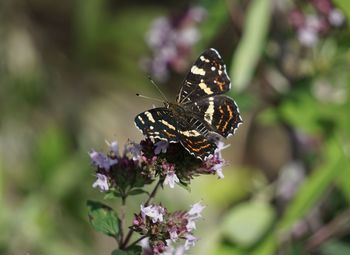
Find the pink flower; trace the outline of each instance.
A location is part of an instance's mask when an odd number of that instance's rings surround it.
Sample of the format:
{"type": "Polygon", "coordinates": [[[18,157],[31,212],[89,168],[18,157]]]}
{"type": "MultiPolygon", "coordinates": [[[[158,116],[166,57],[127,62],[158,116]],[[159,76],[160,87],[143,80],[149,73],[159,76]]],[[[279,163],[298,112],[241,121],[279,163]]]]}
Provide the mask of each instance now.
{"type": "Polygon", "coordinates": [[[143,216],[143,217],[147,216],[151,219],[153,223],[159,222],[163,222],[163,217],[165,213],[165,209],[163,207],[155,205],[152,205],[145,207],[144,208],[142,204],[141,206],[141,212],[143,216]]]}
{"type": "Polygon", "coordinates": [[[186,227],[187,231],[190,232],[195,229],[196,229],[196,224],[194,220],[193,219],[189,219],[187,224],[186,227]]]}
{"type": "Polygon", "coordinates": [[[116,157],[120,157],[119,152],[119,146],[117,141],[114,141],[110,142],[106,141],[106,142],[109,147],[111,152],[113,152],[116,157]]]}
{"type": "Polygon", "coordinates": [[[98,189],[102,192],[105,192],[109,190],[108,180],[106,176],[102,174],[98,173],[95,175],[97,176],[97,180],[93,183],[92,187],[95,188],[100,188],[98,189]]]}
{"type": "Polygon", "coordinates": [[[195,246],[195,244],[198,239],[194,236],[190,234],[187,234],[186,237],[185,246],[184,244],[185,250],[191,249],[190,248],[195,246]]]}
{"type": "Polygon", "coordinates": [[[194,219],[196,219],[202,217],[201,214],[201,213],[205,207],[206,206],[204,206],[199,202],[193,205],[192,206],[188,212],[188,216],[189,215],[194,219]]]}
{"type": "Polygon", "coordinates": [[[155,145],[154,154],[157,155],[161,153],[166,153],[167,149],[169,145],[169,143],[167,141],[163,140],[156,142],[155,145]]]}
{"type": "Polygon", "coordinates": [[[179,183],[180,180],[179,179],[175,173],[176,172],[168,172],[164,181],[165,186],[166,185],[169,185],[170,188],[174,188],[175,187],[175,183],[179,183]]]}
{"type": "Polygon", "coordinates": [[[345,19],[345,18],[342,12],[338,9],[332,9],[328,16],[328,19],[331,25],[336,27],[340,26],[344,23],[345,19]]]}
{"type": "Polygon", "coordinates": [[[162,167],[165,171],[166,176],[164,182],[165,185],[169,185],[171,189],[175,187],[175,183],[179,183],[180,181],[175,172],[175,165],[173,164],[167,163],[163,163],[162,167]]]}
{"type": "Polygon", "coordinates": [[[178,238],[177,229],[176,227],[173,227],[169,232],[170,237],[171,241],[175,242],[178,238]]]}
{"type": "Polygon", "coordinates": [[[98,167],[104,169],[108,171],[112,165],[119,163],[117,159],[111,159],[105,155],[101,153],[94,151],[93,151],[89,153],[89,155],[93,163],[98,167]]]}

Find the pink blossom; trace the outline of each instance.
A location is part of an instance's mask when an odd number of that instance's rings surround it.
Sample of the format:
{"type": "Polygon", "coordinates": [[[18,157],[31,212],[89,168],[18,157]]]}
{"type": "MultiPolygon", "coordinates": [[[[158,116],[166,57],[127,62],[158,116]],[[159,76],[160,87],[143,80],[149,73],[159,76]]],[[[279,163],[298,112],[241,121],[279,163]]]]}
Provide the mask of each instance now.
{"type": "Polygon", "coordinates": [[[188,212],[188,216],[189,215],[193,218],[198,218],[202,217],[201,214],[201,213],[205,207],[206,206],[204,206],[199,202],[193,205],[192,206],[188,212]]]}
{"type": "Polygon", "coordinates": [[[96,174],[97,180],[93,183],[92,187],[95,188],[97,187],[102,192],[108,191],[109,189],[108,180],[106,176],[102,174],[98,173],[96,174]]]}
{"type": "Polygon", "coordinates": [[[195,246],[195,244],[198,239],[194,236],[190,234],[187,234],[186,237],[185,246],[184,244],[185,250],[191,249],[190,248],[195,246]]]}
{"type": "Polygon", "coordinates": [[[155,205],[152,205],[145,207],[142,205],[141,206],[141,210],[143,217],[147,216],[151,219],[153,223],[159,222],[163,222],[163,217],[165,213],[165,211],[163,207],[155,205]]]}

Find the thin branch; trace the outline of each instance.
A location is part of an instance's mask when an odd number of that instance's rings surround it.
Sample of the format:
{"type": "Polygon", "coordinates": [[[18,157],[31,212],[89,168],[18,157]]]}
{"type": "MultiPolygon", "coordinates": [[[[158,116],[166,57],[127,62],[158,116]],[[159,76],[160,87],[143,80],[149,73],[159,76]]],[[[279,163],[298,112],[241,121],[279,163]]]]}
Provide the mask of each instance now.
{"type": "Polygon", "coordinates": [[[146,206],[144,207],[148,206],[151,201],[155,196],[158,189],[161,184],[161,180],[160,179],[149,196],[148,200],[146,201],[144,206],[146,206]]]}
{"type": "Polygon", "coordinates": [[[139,238],[132,243],[126,247],[126,249],[133,246],[139,242],[147,237],[148,236],[143,236],[139,238]]]}
{"type": "Polygon", "coordinates": [[[342,236],[350,232],[350,208],[342,213],[338,216],[332,221],[318,230],[308,241],[306,245],[306,250],[309,251],[315,250],[318,247],[330,239],[336,237],[342,236]]]}
{"type": "MultiPolygon", "coordinates": [[[[161,184],[161,180],[158,181],[158,182],[151,193],[150,194],[147,200],[144,205],[144,206],[148,206],[148,205],[155,196],[158,189],[161,184]]],[[[127,246],[131,238],[134,231],[132,230],[134,229],[130,229],[124,241],[125,242],[121,242],[120,248],[123,249],[127,246]]]]}

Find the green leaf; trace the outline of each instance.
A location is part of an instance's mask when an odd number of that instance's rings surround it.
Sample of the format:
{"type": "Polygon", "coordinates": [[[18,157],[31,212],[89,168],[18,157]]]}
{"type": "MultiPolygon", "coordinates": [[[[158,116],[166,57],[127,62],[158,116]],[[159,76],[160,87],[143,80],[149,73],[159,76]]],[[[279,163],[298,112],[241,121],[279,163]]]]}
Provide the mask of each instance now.
{"type": "Polygon", "coordinates": [[[107,192],[104,197],[105,200],[109,200],[122,197],[120,193],[115,191],[109,191],[111,192],[107,192]]]}
{"type": "Polygon", "coordinates": [[[240,205],[233,208],[228,214],[224,221],[223,230],[226,236],[232,241],[243,247],[249,247],[253,245],[262,238],[267,231],[271,225],[275,217],[275,213],[272,207],[268,204],[263,202],[257,201],[252,201],[240,205]]]}
{"type": "Polygon", "coordinates": [[[321,246],[320,250],[322,251],[322,254],[331,254],[342,255],[346,255],[350,254],[350,247],[348,244],[334,240],[335,241],[331,241],[327,242],[321,246]]]}
{"type": "Polygon", "coordinates": [[[111,255],[140,255],[142,251],[142,248],[139,246],[133,246],[128,249],[126,250],[114,250],[111,255]]]}
{"type": "Polygon", "coordinates": [[[134,190],[130,190],[127,194],[128,195],[138,195],[144,193],[148,193],[148,192],[142,189],[132,189],[134,190]]]}
{"type": "Polygon", "coordinates": [[[89,209],[88,217],[89,215],[90,224],[93,226],[95,230],[103,233],[107,235],[115,238],[118,236],[119,232],[119,222],[120,222],[117,215],[112,208],[109,207],[99,202],[89,200],[88,202],[87,200],[88,211],[89,209]]]}
{"type": "Polygon", "coordinates": [[[232,60],[230,74],[233,80],[234,87],[237,91],[241,91],[245,89],[250,81],[264,48],[267,36],[271,15],[271,0],[253,0],[250,4],[246,18],[243,35],[237,48],[234,56],[232,60]]]}
{"type": "Polygon", "coordinates": [[[338,6],[345,14],[348,20],[350,20],[350,1],[348,0],[333,0],[334,4],[338,6]]]}
{"type": "MultiPolygon", "coordinates": [[[[212,41],[215,37],[222,26],[227,20],[230,14],[226,2],[222,0],[217,1],[205,0],[201,0],[201,4],[206,10],[210,10],[208,19],[205,20],[201,26],[201,40],[197,43],[197,48],[202,50],[202,49],[207,47],[212,41]]],[[[230,2],[230,4],[238,1],[236,0],[230,2]]]]}

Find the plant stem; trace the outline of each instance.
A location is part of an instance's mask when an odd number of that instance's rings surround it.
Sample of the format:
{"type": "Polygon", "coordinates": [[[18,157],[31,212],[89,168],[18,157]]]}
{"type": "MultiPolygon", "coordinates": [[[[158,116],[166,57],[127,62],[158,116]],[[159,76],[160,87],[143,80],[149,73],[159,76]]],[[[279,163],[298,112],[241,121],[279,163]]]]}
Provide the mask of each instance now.
{"type": "Polygon", "coordinates": [[[139,242],[147,237],[148,236],[144,236],[140,237],[140,238],[136,240],[132,243],[125,248],[127,248],[131,247],[139,242]]]}
{"type": "MultiPolygon", "coordinates": [[[[161,180],[158,181],[158,182],[151,193],[150,194],[147,200],[144,205],[144,206],[148,206],[148,205],[155,196],[158,189],[161,184],[161,180]]],[[[131,238],[134,231],[131,229],[130,229],[123,243],[122,241],[119,248],[124,249],[128,244],[131,238]]],[[[138,238],[137,242],[133,242],[133,245],[139,241],[143,239],[143,238],[139,239],[138,238]]]]}
{"type": "Polygon", "coordinates": [[[158,189],[161,183],[160,179],[149,196],[148,200],[146,201],[144,206],[146,206],[144,207],[148,206],[151,201],[155,196],[158,189]]]}
{"type": "Polygon", "coordinates": [[[121,222],[120,224],[120,228],[119,226],[120,233],[119,244],[121,245],[123,244],[124,234],[124,229],[123,231],[125,224],[125,218],[126,202],[126,198],[124,197],[122,197],[122,203],[120,217],[121,222]]]}
{"type": "Polygon", "coordinates": [[[319,247],[327,241],[333,238],[342,236],[348,234],[350,231],[350,209],[347,209],[339,215],[329,223],[318,230],[317,231],[306,243],[306,249],[309,253],[313,251],[319,247]]]}

